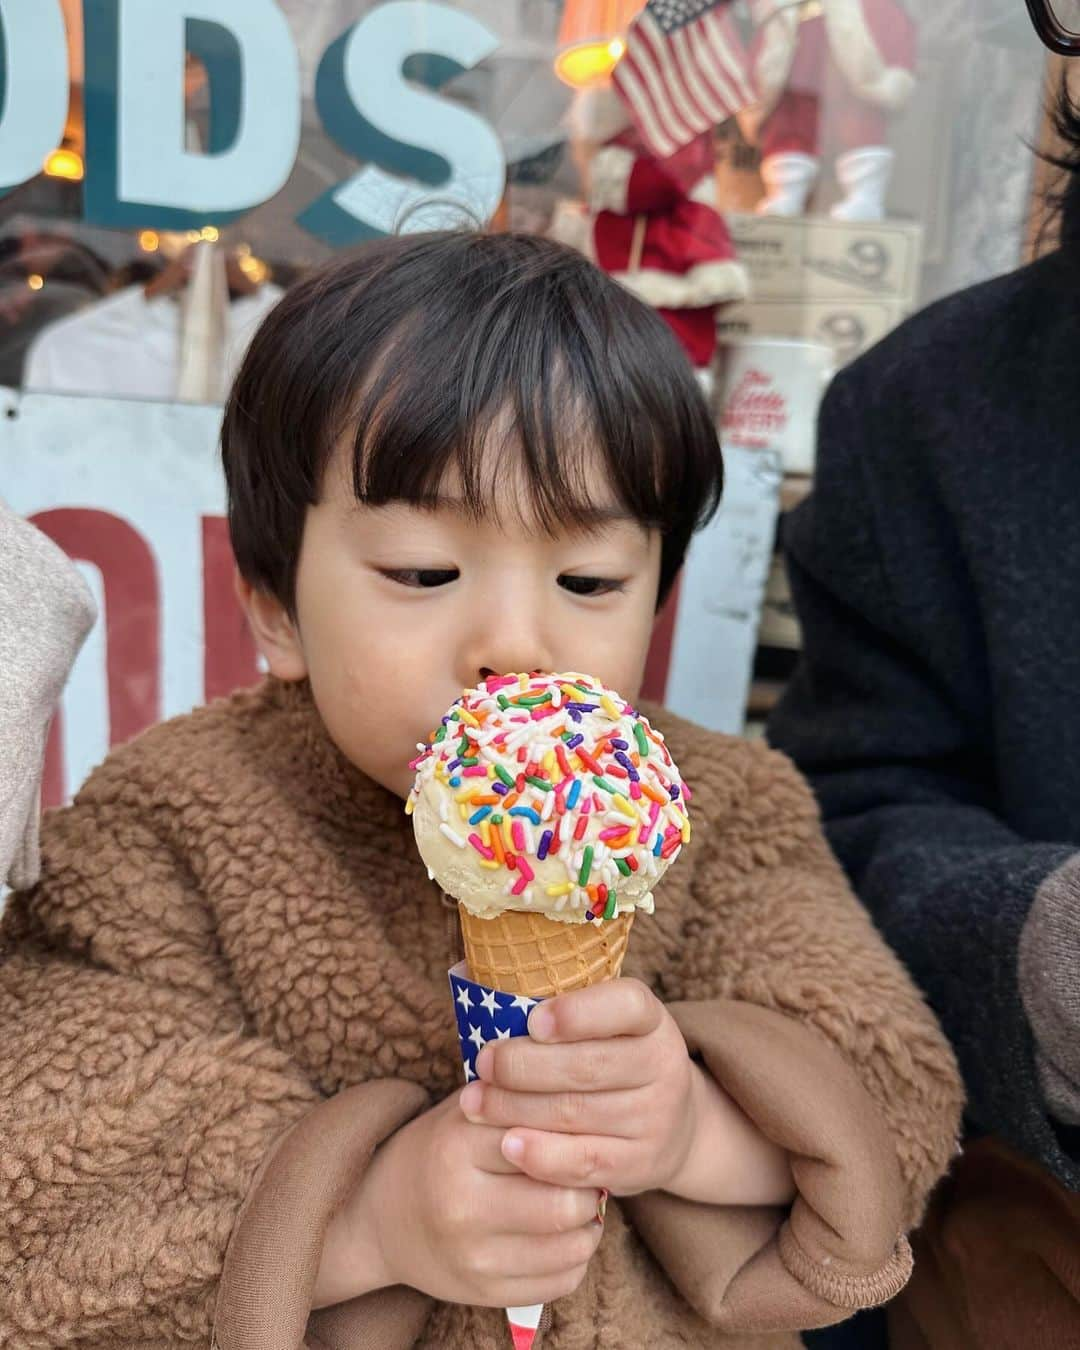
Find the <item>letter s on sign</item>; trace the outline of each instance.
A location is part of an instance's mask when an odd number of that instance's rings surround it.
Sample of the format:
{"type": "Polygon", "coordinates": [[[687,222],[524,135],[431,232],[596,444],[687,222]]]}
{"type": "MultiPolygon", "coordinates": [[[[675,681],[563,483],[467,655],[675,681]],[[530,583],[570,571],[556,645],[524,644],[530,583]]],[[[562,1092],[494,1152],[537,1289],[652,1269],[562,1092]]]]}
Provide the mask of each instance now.
{"type": "Polygon", "coordinates": [[[498,48],[498,37],[471,16],[430,0],[391,0],[368,13],[340,37],[325,53],[316,79],[316,101],[325,129],[349,153],[370,163],[355,176],[321,196],[297,218],[300,225],[332,245],[341,246],[389,234],[410,210],[413,229],[462,224],[462,213],[447,204],[457,202],[485,224],[498,208],[505,182],[505,158],[497,135],[483,118],[410,84],[408,73],[433,88],[478,64],[498,48]],[[414,209],[429,200],[440,205],[414,209]]]}

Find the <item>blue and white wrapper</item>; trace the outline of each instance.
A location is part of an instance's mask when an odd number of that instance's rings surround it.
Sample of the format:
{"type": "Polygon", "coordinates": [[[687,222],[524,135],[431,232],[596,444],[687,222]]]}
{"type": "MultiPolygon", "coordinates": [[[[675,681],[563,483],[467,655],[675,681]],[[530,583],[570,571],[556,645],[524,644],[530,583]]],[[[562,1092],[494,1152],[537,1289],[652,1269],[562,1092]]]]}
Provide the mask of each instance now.
{"type": "MultiPolygon", "coordinates": [[[[463,961],[449,970],[448,975],[453,998],[466,1084],[476,1079],[476,1059],[484,1045],[488,1042],[526,1035],[529,1012],[542,1000],[495,991],[468,978],[467,963],[463,961]]],[[[530,1350],[543,1310],[543,1304],[527,1307],[506,1309],[514,1350],[530,1350]]]]}
{"type": "Polygon", "coordinates": [[[530,1010],[543,1000],[495,991],[468,978],[465,961],[450,969],[448,973],[453,998],[466,1084],[476,1078],[476,1059],[484,1045],[490,1042],[527,1034],[527,1023],[530,1010]]]}

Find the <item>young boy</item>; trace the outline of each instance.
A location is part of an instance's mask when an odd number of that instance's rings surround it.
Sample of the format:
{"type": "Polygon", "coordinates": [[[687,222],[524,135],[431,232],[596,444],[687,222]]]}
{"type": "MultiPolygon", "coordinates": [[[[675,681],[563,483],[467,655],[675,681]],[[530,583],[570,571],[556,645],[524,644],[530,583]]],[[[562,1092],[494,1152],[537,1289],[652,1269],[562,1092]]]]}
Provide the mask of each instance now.
{"type": "Polygon", "coordinates": [[[427,879],[402,808],[414,748],[461,690],[494,672],[582,669],[636,699],[653,617],[721,489],[720,447],[692,373],[660,318],[573,252],[535,237],[442,234],[381,240],[295,286],[256,335],[227,408],[222,443],[242,602],[271,674],[263,685],[156,728],[109,756],[70,806],[46,821],[41,883],[13,897],[0,930],[0,1246],[4,1275],[0,1338],[8,1346],[264,1349],[506,1346],[503,1305],[549,1303],[541,1347],[798,1346],[798,1333],[894,1295],[911,1269],[906,1236],[954,1150],[961,1096],[952,1059],[934,1021],[854,900],[824,843],[811,796],[789,763],[767,748],[656,717],[694,793],[696,837],[635,932],[624,980],[540,1005],[527,1038],[485,1050],[478,1080],[463,1091],[445,971],[460,958],[457,918],[427,879]],[[616,1197],[598,1223],[600,1190],[616,1197]]]}

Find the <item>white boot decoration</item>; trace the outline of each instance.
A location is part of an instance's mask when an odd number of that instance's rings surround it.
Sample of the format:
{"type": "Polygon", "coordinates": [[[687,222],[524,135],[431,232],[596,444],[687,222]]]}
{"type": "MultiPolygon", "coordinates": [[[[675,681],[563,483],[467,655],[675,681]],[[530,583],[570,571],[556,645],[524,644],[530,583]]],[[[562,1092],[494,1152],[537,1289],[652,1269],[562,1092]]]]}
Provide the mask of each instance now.
{"type": "Polygon", "coordinates": [[[761,162],[760,171],[767,195],[757,204],[756,211],[759,215],[792,217],[802,215],[818,175],[819,159],[800,152],[786,152],[768,156],[761,162]]]}
{"type": "Polygon", "coordinates": [[[881,221],[885,214],[885,201],[895,157],[894,151],[886,147],[864,147],[847,153],[836,160],[836,177],[845,197],[830,210],[830,217],[840,221],[881,221]]]}

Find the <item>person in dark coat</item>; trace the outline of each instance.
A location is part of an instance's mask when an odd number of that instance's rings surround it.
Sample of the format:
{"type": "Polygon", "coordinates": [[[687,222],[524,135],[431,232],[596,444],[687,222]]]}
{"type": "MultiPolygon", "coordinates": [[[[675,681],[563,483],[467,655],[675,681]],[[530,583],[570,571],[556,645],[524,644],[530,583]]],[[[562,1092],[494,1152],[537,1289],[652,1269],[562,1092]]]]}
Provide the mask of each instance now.
{"type": "MultiPolygon", "coordinates": [[[[829,839],[873,918],[926,994],[956,1050],[968,1093],[966,1149],[937,1196],[917,1248],[916,1279],[889,1315],[890,1346],[956,1350],[1080,1346],[1080,670],[1080,112],[1063,92],[1057,116],[1068,146],[1060,248],[1025,268],[945,299],[917,315],[835,379],[822,406],[815,492],[785,522],[783,541],[805,644],[801,664],[769,724],[769,738],[808,774],[821,805],[829,839]]],[[[845,1345],[882,1345],[879,1318],[850,1324],[845,1345]]]]}

